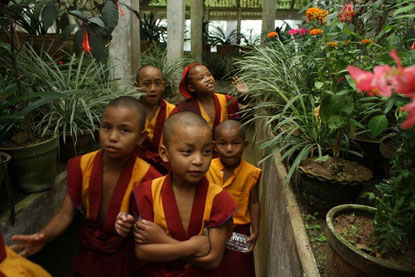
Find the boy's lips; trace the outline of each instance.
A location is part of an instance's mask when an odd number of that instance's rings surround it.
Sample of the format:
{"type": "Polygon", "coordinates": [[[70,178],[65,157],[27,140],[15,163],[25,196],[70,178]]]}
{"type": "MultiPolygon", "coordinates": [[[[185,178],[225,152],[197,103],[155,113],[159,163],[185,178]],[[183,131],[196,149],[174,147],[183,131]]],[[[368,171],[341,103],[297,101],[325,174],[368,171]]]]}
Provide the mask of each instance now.
{"type": "Polygon", "coordinates": [[[199,171],[193,170],[195,171],[188,171],[189,175],[194,176],[192,177],[197,177],[203,174],[201,173],[203,172],[199,171]]]}
{"type": "Polygon", "coordinates": [[[105,148],[107,152],[118,152],[120,149],[116,147],[112,146],[106,146],[105,148]]]}

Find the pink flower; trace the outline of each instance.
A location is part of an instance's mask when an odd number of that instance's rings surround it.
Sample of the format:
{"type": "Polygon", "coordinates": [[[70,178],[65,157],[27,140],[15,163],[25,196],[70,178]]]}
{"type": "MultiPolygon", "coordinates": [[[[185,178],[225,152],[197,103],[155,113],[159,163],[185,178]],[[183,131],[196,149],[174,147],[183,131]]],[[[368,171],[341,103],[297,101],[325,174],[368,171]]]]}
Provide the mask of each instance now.
{"type": "Polygon", "coordinates": [[[347,21],[351,22],[353,17],[356,13],[355,14],[354,8],[352,3],[347,3],[339,13],[339,17],[340,21],[344,22],[347,21]]]}
{"type": "Polygon", "coordinates": [[[357,67],[351,66],[347,66],[347,69],[350,75],[354,80],[356,84],[356,88],[358,92],[365,91],[369,96],[377,95],[381,95],[386,97],[390,97],[392,92],[391,90],[391,86],[388,84],[386,76],[388,76],[391,71],[391,67],[387,65],[383,65],[381,66],[375,66],[373,74],[372,72],[364,71],[357,67]]]}
{"type": "Polygon", "coordinates": [[[390,78],[390,82],[391,82],[394,88],[397,93],[403,94],[415,100],[415,65],[408,67],[403,67],[399,58],[397,54],[396,50],[390,51],[390,56],[396,61],[398,69],[393,77],[390,78]]]}
{"type": "Polygon", "coordinates": [[[298,28],[300,29],[290,29],[288,32],[289,35],[293,35],[298,34],[300,36],[304,35],[305,34],[310,33],[310,30],[302,28],[298,28]]]}
{"type": "Polygon", "coordinates": [[[413,100],[412,102],[402,107],[401,110],[409,112],[408,113],[406,120],[403,123],[401,127],[404,129],[407,129],[412,127],[415,126],[415,101],[413,100]]]}

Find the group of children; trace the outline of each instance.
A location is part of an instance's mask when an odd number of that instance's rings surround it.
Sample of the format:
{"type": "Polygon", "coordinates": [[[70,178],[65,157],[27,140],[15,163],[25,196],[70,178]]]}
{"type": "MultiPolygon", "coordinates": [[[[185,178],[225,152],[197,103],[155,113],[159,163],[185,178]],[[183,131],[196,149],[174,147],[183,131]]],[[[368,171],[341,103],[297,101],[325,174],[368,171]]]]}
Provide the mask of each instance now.
{"type": "Polygon", "coordinates": [[[165,85],[160,70],[152,65],[143,66],[136,74],[136,87],[145,94],[139,101],[132,97],[126,96],[115,99],[106,106],[102,114],[99,135],[101,149],[69,160],[67,168],[67,191],[61,209],[41,231],[31,235],[14,235],[11,240],[18,242],[10,247],[23,256],[29,256],[41,250],[45,244],[62,234],[72,222],[76,209],[83,214],[79,237],[79,254],[73,264],[77,276],[255,276],[253,251],[259,232],[260,207],[258,200],[258,189],[261,170],[243,160],[242,155],[247,145],[244,129],[238,121],[238,102],[231,96],[214,93],[215,80],[209,70],[201,64],[193,64],[185,68],[179,89],[185,99],[176,106],[161,98],[165,85]],[[224,248],[227,241],[232,235],[232,231],[246,235],[249,248],[245,253],[224,248]]]}

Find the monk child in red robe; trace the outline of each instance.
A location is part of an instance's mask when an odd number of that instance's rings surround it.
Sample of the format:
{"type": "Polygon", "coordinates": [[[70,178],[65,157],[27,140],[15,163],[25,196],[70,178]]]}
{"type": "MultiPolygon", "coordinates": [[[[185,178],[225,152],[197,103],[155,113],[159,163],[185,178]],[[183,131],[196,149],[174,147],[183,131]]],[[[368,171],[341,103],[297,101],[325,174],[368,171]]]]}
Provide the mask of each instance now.
{"type": "Polygon", "coordinates": [[[4,243],[3,237],[0,231],[0,277],[51,277],[51,275],[40,266],[21,256],[17,254],[4,243]]]}
{"type": "MultiPolygon", "coordinates": [[[[99,277],[128,276],[139,268],[140,264],[134,256],[134,244],[132,236],[125,239],[116,234],[114,227],[117,214],[121,211],[130,211],[131,192],[143,181],[151,180],[161,175],[145,161],[136,157],[134,153],[135,148],[140,141],[146,118],[146,113],[141,103],[133,97],[125,96],[111,101],[105,108],[101,118],[99,135],[101,150],[73,158],[68,162],[67,171],[67,192],[60,210],[40,232],[30,235],[15,235],[11,239],[19,243],[11,246],[23,256],[29,256],[41,250],[47,242],[53,240],[65,231],[72,221],[76,210],[82,211],[83,219],[79,236],[79,254],[73,264],[76,272],[75,276],[99,277]]],[[[130,219],[131,226],[136,220],[130,219]]]]}
{"type": "Polygon", "coordinates": [[[191,111],[200,115],[208,122],[211,129],[213,137],[216,126],[221,122],[229,118],[232,119],[239,119],[239,109],[237,99],[229,95],[214,93],[215,87],[215,79],[209,70],[203,65],[197,63],[193,63],[184,69],[182,79],[179,85],[179,90],[185,100],[179,102],[173,113],[183,111],[191,111]]]}
{"type": "Polygon", "coordinates": [[[248,236],[247,242],[249,249],[245,252],[238,252],[226,248],[222,264],[218,270],[218,276],[234,277],[254,277],[255,273],[253,252],[259,233],[260,211],[258,192],[258,188],[262,171],[258,168],[250,164],[241,158],[244,150],[248,145],[248,141],[246,141],[244,129],[238,121],[230,120],[226,120],[218,125],[216,129],[216,138],[214,146],[220,158],[213,159],[206,177],[211,182],[219,185],[232,196],[234,200],[238,205],[238,209],[233,218],[234,227],[232,231],[248,236]],[[249,231],[252,226],[252,233],[249,231]]]}
{"type": "Polygon", "coordinates": [[[231,234],[232,216],[236,209],[236,205],[229,194],[216,185],[208,182],[205,176],[210,164],[212,155],[212,134],[207,122],[197,114],[190,112],[182,112],[172,115],[165,123],[163,144],[160,148],[160,155],[163,161],[171,163],[171,168],[168,175],[142,184],[134,190],[135,201],[141,217],[134,226],[136,244],[135,248],[137,257],[141,260],[149,262],[143,267],[147,276],[214,276],[216,270],[220,264],[224,253],[226,237],[231,234]],[[152,235],[164,238],[162,243],[149,243],[141,236],[155,225],[161,226],[162,231],[160,236],[156,228],[152,235]],[[205,237],[205,228],[207,233],[205,237]]]}
{"type": "Polygon", "coordinates": [[[168,165],[162,161],[159,155],[159,148],[161,144],[163,127],[165,121],[173,110],[176,107],[162,98],[162,94],[165,88],[165,82],[163,79],[160,69],[152,65],[145,65],[138,70],[136,76],[136,83],[134,84],[139,92],[144,93],[140,100],[146,109],[147,115],[145,127],[146,134],[146,138],[137,150],[138,156],[144,159],[164,175],[168,173],[168,165]]]}

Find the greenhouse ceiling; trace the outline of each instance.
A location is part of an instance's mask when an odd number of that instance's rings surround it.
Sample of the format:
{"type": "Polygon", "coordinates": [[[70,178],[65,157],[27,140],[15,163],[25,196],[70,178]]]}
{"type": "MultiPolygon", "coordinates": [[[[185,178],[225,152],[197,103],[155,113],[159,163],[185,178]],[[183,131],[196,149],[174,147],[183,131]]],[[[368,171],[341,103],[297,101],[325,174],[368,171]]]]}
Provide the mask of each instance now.
{"type": "MultiPolygon", "coordinates": [[[[261,19],[262,11],[262,6],[263,0],[204,0],[204,7],[205,17],[209,18],[209,20],[235,20],[239,18],[242,19],[261,19]]],[[[302,15],[299,14],[299,10],[303,9],[309,2],[304,0],[276,0],[276,19],[300,19],[302,15]]],[[[146,12],[153,12],[159,17],[166,17],[166,6],[167,0],[145,0],[140,2],[140,10],[146,12]]],[[[191,0],[186,0],[186,17],[190,18],[190,6],[191,0]]]]}

